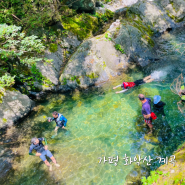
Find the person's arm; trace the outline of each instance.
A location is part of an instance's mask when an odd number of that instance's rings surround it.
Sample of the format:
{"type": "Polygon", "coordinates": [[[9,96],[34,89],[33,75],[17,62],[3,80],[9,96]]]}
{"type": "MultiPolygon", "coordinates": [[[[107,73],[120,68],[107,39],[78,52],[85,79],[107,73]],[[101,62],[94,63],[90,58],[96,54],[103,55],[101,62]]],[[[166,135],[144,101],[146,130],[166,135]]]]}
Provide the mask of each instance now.
{"type": "Polygon", "coordinates": [[[44,139],[45,143],[45,145],[47,145],[47,141],[45,137],[44,139]]]}
{"type": "Polygon", "coordinates": [[[44,147],[46,151],[48,148],[47,142],[46,138],[43,138],[45,142],[45,146],[44,147]]]}
{"type": "Polygon", "coordinates": [[[32,149],[33,150],[31,146],[30,145],[29,154],[30,155],[36,156],[35,155],[37,154],[32,153],[32,149]]]}
{"type": "Polygon", "coordinates": [[[147,119],[151,117],[151,114],[146,114],[148,115],[144,115],[144,119],[145,118],[147,119]]]}
{"type": "Polygon", "coordinates": [[[48,121],[50,122],[54,120],[54,118],[48,117],[48,121]]]}
{"type": "Polygon", "coordinates": [[[121,91],[117,91],[116,94],[121,93],[123,93],[127,91],[129,89],[125,89],[121,91]]]}
{"type": "Polygon", "coordinates": [[[35,156],[37,154],[31,153],[29,151],[29,155],[31,155],[35,156]]]}
{"type": "Polygon", "coordinates": [[[63,122],[63,127],[66,127],[67,119],[63,116],[61,116],[60,119],[61,122],[63,122]]]}
{"type": "Polygon", "coordinates": [[[119,87],[121,87],[121,85],[119,85],[115,87],[112,88],[115,89],[119,87]]]}
{"type": "MultiPolygon", "coordinates": [[[[43,140],[45,142],[45,146],[44,147],[46,151],[48,149],[47,142],[46,138],[44,137],[41,138],[37,138],[40,139],[38,140],[42,142],[43,140]]],[[[40,156],[41,154],[40,153],[36,153],[36,156],[40,156]]]]}
{"type": "Polygon", "coordinates": [[[62,128],[64,129],[66,126],[67,120],[66,117],[63,121],[63,125],[62,128]]]}
{"type": "Polygon", "coordinates": [[[64,127],[66,127],[67,119],[63,120],[66,121],[64,123],[64,127]]]}
{"type": "Polygon", "coordinates": [[[146,115],[144,114],[143,113],[144,118],[146,118],[147,119],[151,117],[151,109],[149,104],[145,106],[146,115]]]}

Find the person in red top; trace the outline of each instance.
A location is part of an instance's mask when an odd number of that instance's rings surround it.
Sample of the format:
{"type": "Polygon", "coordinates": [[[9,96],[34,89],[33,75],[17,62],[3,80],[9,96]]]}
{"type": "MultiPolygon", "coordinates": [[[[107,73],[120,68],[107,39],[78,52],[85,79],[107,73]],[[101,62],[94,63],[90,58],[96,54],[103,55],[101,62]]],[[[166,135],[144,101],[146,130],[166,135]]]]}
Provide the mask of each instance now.
{"type": "Polygon", "coordinates": [[[149,83],[153,81],[154,79],[151,78],[151,75],[148,76],[143,79],[140,79],[133,82],[122,82],[124,83],[115,87],[112,88],[115,89],[119,87],[120,87],[124,90],[121,91],[117,91],[116,93],[122,93],[126,91],[127,91],[127,90],[140,85],[145,83],[149,83]]]}

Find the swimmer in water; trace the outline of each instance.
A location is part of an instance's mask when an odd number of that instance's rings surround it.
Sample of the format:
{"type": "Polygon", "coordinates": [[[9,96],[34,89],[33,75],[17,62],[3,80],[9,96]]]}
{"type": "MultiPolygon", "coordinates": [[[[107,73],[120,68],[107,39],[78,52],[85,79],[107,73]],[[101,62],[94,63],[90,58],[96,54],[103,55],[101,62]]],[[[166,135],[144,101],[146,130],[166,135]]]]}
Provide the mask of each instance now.
{"type": "Polygon", "coordinates": [[[120,87],[124,90],[120,91],[115,92],[118,94],[119,93],[123,93],[130,89],[134,87],[136,87],[142,84],[147,83],[149,83],[155,80],[151,78],[151,75],[148,76],[143,79],[140,79],[133,82],[122,82],[124,83],[115,87],[112,88],[115,89],[119,87],[120,87]]]}

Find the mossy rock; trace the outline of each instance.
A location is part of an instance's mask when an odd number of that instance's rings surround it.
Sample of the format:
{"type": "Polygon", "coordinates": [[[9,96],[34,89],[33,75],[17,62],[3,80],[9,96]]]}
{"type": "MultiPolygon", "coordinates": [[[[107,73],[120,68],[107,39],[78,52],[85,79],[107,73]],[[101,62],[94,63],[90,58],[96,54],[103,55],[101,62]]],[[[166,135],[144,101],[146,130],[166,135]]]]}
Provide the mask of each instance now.
{"type": "Polygon", "coordinates": [[[133,12],[129,9],[128,9],[126,14],[126,18],[123,21],[123,25],[129,25],[137,29],[141,33],[142,37],[147,43],[150,47],[154,47],[155,44],[152,38],[153,34],[154,36],[154,30],[153,32],[152,27],[154,27],[154,25],[150,25],[143,22],[143,20],[140,15],[133,12]]]}
{"type": "Polygon", "coordinates": [[[11,91],[19,91],[14,88],[12,87],[7,87],[4,89],[11,91]]]}
{"type": "Polygon", "coordinates": [[[91,79],[95,79],[98,78],[98,75],[94,73],[90,73],[92,74],[85,75],[91,79]]]}
{"type": "Polygon", "coordinates": [[[3,118],[3,123],[6,123],[7,121],[7,119],[5,118],[3,118]]]}
{"type": "Polygon", "coordinates": [[[0,103],[2,103],[3,102],[4,92],[0,91],[0,103]]]}
{"type": "Polygon", "coordinates": [[[159,143],[159,140],[151,134],[148,134],[144,136],[144,139],[148,141],[148,142],[155,143],[159,143]]]}
{"type": "Polygon", "coordinates": [[[95,17],[88,14],[79,14],[72,17],[64,17],[62,20],[62,24],[65,29],[69,30],[79,37],[79,39],[83,39],[87,38],[92,35],[92,33],[96,32],[98,29],[98,19],[95,17]]]}
{"type": "Polygon", "coordinates": [[[76,81],[79,86],[80,84],[81,83],[79,78],[77,78],[76,81]]]}
{"type": "Polygon", "coordinates": [[[58,48],[57,44],[53,43],[52,42],[49,46],[49,51],[53,53],[57,51],[58,49],[58,48]]]}

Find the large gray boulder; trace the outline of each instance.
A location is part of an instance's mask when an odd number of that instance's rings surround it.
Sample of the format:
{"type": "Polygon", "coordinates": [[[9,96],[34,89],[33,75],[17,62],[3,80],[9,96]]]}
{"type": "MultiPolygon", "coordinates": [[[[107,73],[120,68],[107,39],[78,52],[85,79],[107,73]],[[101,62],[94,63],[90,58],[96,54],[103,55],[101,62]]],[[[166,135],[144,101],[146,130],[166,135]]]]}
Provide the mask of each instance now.
{"type": "Polygon", "coordinates": [[[165,29],[172,28],[178,26],[178,23],[183,21],[182,17],[184,17],[184,13],[185,5],[183,1],[179,1],[179,2],[178,6],[181,7],[179,12],[178,13],[174,13],[174,9],[169,8],[172,7],[172,3],[170,2],[164,1],[167,3],[165,3],[162,1],[150,1],[144,0],[138,2],[131,7],[129,8],[128,15],[133,17],[134,19],[136,15],[141,18],[142,22],[143,22],[146,24],[150,25],[151,29],[156,33],[157,32],[163,32],[167,30],[165,29]],[[174,17],[177,16],[177,18],[174,17]],[[178,19],[182,18],[181,19],[181,20],[178,19]]]}
{"type": "MultiPolygon", "coordinates": [[[[42,74],[44,76],[51,81],[54,85],[58,85],[59,81],[60,74],[62,69],[62,67],[64,67],[66,60],[70,57],[71,53],[73,53],[80,44],[82,42],[78,40],[76,36],[71,33],[70,32],[66,38],[65,35],[62,39],[60,46],[59,45],[57,46],[56,44],[57,51],[50,51],[49,49],[45,51],[45,56],[47,59],[51,59],[54,60],[50,63],[45,63],[45,65],[42,61],[38,62],[37,63],[37,67],[42,74]]],[[[40,86],[37,87],[43,90],[49,90],[53,89],[52,87],[48,87],[48,88],[40,86]]]]}
{"type": "Polygon", "coordinates": [[[63,63],[63,52],[62,48],[58,47],[57,51],[53,53],[48,50],[46,52],[45,56],[47,59],[51,59],[54,60],[50,63],[43,64],[45,63],[41,62],[43,61],[37,62],[37,67],[42,74],[44,76],[48,78],[54,85],[58,85],[58,80],[61,67],[63,63]]]}
{"type": "MultiPolygon", "coordinates": [[[[80,46],[77,50],[72,56],[68,62],[60,78],[61,85],[61,89],[67,86],[73,89],[77,87],[85,88],[92,85],[97,85],[107,81],[118,74],[120,70],[126,69],[128,64],[127,57],[119,51],[115,49],[115,44],[111,41],[106,38],[105,39],[105,35],[98,36],[87,40],[83,43],[80,46]]],[[[115,28],[114,32],[117,29],[115,28]]]]}
{"type": "Polygon", "coordinates": [[[159,0],[157,1],[160,5],[160,6],[164,8],[168,16],[176,22],[180,22],[185,21],[185,1],[183,0],[162,0],[164,1],[159,0]]]}
{"type": "Polygon", "coordinates": [[[113,38],[114,42],[122,46],[126,53],[129,58],[134,61],[139,63],[141,66],[145,66],[150,63],[160,59],[160,56],[157,55],[155,47],[155,34],[162,33],[170,28],[174,28],[178,27],[183,26],[184,22],[184,14],[185,6],[184,1],[179,1],[173,4],[168,1],[148,1],[140,1],[135,4],[126,11],[125,18],[121,21],[122,23],[121,27],[118,34],[117,34],[116,38],[113,38]],[[176,12],[175,17],[169,16],[169,7],[174,6],[179,6],[180,13],[176,12]]]}
{"type": "Polygon", "coordinates": [[[139,23],[132,23],[134,24],[128,23],[124,23],[126,24],[122,24],[120,28],[119,33],[116,38],[113,38],[116,44],[120,45],[123,48],[127,55],[132,61],[137,62],[142,66],[145,66],[151,62],[152,62],[159,59],[158,58],[154,49],[153,50],[155,43],[153,40],[152,36],[152,32],[148,26],[143,23],[142,22],[142,27],[140,27],[139,23]]]}
{"type": "Polygon", "coordinates": [[[20,119],[27,115],[31,110],[34,104],[34,102],[28,98],[28,96],[22,94],[18,91],[12,90],[7,90],[2,97],[2,103],[0,103],[0,128],[2,128],[8,126],[8,127],[13,125],[15,123],[20,119]]]}

